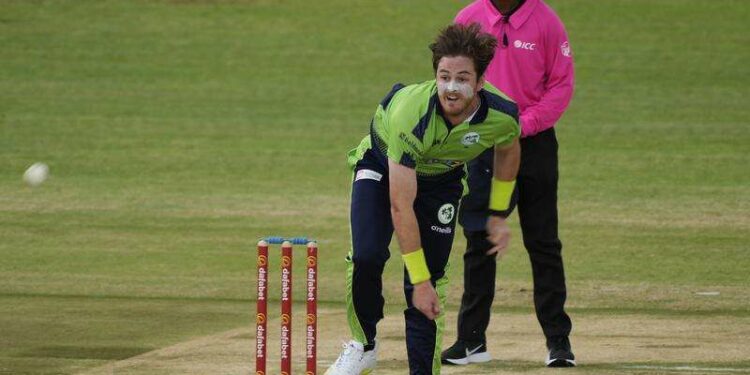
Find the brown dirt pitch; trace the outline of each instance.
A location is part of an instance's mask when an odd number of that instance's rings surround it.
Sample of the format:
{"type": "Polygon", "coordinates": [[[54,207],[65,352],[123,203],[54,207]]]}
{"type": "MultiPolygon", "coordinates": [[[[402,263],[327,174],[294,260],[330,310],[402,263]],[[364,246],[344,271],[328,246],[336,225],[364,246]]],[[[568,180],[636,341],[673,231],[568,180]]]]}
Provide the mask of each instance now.
{"type": "MultiPolygon", "coordinates": [[[[562,372],[569,374],[583,373],[592,374],[726,374],[750,373],[747,361],[750,356],[750,351],[744,339],[750,335],[750,317],[699,317],[638,315],[603,315],[587,314],[575,317],[575,331],[571,338],[579,363],[576,369],[547,369],[543,367],[545,349],[540,329],[532,313],[494,313],[488,336],[488,345],[495,359],[487,364],[457,367],[444,366],[442,374],[556,374],[562,372]]],[[[254,370],[254,327],[244,327],[218,334],[189,341],[87,371],[85,375],[198,374],[252,374],[254,370]]],[[[379,326],[380,350],[378,366],[374,375],[406,374],[408,368],[405,351],[402,314],[394,313],[388,315],[379,326]]],[[[339,353],[341,343],[348,338],[345,310],[327,307],[319,310],[319,373],[323,373],[339,353]]],[[[304,339],[302,329],[304,323],[298,313],[294,320],[294,338],[295,372],[304,373],[303,353],[304,339]]],[[[278,374],[278,320],[270,320],[269,325],[269,351],[268,374],[278,374]]],[[[447,321],[447,331],[444,344],[449,345],[454,340],[455,312],[450,312],[447,321]]]]}

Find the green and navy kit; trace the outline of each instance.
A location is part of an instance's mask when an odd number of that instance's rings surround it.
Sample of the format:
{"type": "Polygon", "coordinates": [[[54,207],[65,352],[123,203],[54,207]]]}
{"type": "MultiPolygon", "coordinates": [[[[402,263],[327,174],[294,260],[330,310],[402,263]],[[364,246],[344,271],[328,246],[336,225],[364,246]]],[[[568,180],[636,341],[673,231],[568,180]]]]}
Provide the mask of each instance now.
{"type": "Polygon", "coordinates": [[[482,103],[471,119],[453,127],[443,115],[438,96],[436,81],[432,80],[422,83],[406,86],[397,83],[378,106],[372,121],[371,134],[364,138],[357,149],[350,156],[350,167],[354,165],[367,150],[375,146],[392,161],[416,170],[418,176],[434,176],[444,174],[459,168],[485,150],[496,146],[503,147],[509,145],[520,135],[517,105],[488,83],[478,93],[482,103]]]}
{"type": "MultiPolygon", "coordinates": [[[[440,300],[441,311],[445,311],[446,291],[448,284],[448,263],[455,233],[456,214],[463,191],[464,163],[496,145],[503,146],[510,144],[519,134],[516,105],[488,84],[478,94],[482,103],[471,119],[454,127],[443,116],[437,94],[435,80],[409,86],[396,85],[380,103],[372,120],[370,133],[350,155],[349,162],[353,170],[350,213],[351,251],[347,259],[347,319],[353,338],[368,348],[374,348],[378,322],[383,318],[384,300],[382,291],[384,267],[389,258],[394,226],[391,214],[388,159],[417,170],[418,188],[413,206],[426,263],[434,286],[440,300]]],[[[405,272],[403,285],[407,308],[404,313],[409,374],[440,374],[441,346],[445,322],[444,313],[431,321],[415,307],[412,302],[413,286],[405,272]]]]}

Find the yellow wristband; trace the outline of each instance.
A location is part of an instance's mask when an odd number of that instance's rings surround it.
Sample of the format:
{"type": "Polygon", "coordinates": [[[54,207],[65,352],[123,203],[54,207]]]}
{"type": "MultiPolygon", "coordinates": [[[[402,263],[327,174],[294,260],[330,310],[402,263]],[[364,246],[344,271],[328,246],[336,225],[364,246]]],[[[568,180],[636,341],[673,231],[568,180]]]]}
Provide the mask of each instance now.
{"type": "Polygon", "coordinates": [[[411,284],[417,284],[425,281],[430,280],[431,276],[427,265],[423,250],[421,248],[416,251],[401,255],[410,278],[411,284]]]}
{"type": "Polygon", "coordinates": [[[490,197],[489,209],[493,211],[504,211],[509,208],[516,181],[515,180],[509,181],[504,181],[493,178],[490,197]]]}

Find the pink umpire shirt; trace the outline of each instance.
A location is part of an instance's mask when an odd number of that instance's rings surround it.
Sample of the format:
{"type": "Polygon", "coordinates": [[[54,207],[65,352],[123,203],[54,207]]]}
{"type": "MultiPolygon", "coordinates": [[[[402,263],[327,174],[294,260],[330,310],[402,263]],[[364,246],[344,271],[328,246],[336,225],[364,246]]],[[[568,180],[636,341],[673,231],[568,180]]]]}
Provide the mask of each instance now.
{"type": "Polygon", "coordinates": [[[574,75],[572,53],[563,23],[550,7],[541,0],[527,0],[507,20],[492,4],[490,0],[476,0],[458,13],[454,22],[462,24],[479,23],[484,31],[494,35],[498,40],[498,46],[494,57],[485,74],[486,79],[492,84],[511,97],[519,106],[522,137],[531,136],[553,127],[562,115],[571,100],[574,84],[574,75]]]}

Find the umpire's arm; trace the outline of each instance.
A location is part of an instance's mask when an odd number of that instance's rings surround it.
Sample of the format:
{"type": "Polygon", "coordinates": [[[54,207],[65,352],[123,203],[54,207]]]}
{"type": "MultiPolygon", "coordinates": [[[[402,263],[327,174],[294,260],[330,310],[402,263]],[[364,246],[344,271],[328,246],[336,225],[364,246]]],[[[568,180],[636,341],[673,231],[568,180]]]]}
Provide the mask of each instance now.
{"type": "Polygon", "coordinates": [[[521,150],[518,138],[515,138],[511,144],[505,147],[495,147],[493,179],[490,201],[490,210],[491,214],[488,219],[487,224],[488,240],[494,244],[493,248],[487,251],[487,255],[497,254],[501,257],[506,251],[510,237],[510,231],[505,220],[506,212],[509,206],[520,164],[521,154],[521,150]]]}

